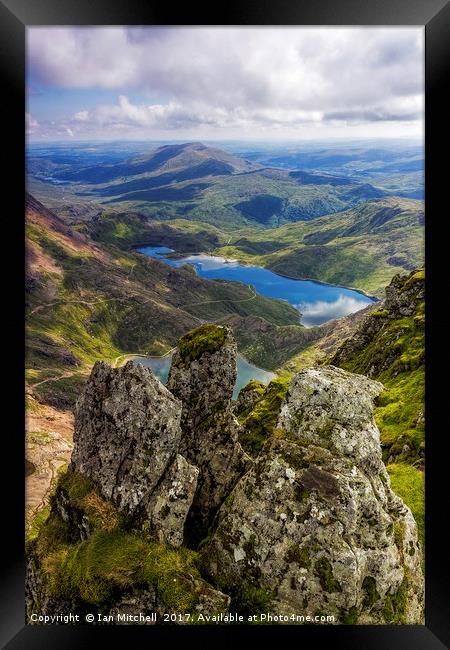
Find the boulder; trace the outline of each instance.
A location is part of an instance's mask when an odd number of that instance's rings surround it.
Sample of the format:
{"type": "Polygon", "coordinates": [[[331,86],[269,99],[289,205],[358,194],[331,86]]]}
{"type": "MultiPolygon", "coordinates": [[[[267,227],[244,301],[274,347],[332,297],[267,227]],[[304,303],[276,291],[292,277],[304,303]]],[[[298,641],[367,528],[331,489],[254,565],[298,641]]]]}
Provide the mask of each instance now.
{"type": "Polygon", "coordinates": [[[103,497],[111,500],[121,509],[132,515],[143,516],[160,539],[175,545],[182,545],[184,523],[196,489],[198,470],[187,462],[178,452],[181,435],[180,421],[181,413],[181,404],[154,376],[151,370],[140,365],[134,365],[131,361],[117,370],[102,362],[96,362],[83,393],[77,401],[75,415],[74,449],[72,455],[71,470],[80,473],[93,481],[103,497]]]}
{"type": "Polygon", "coordinates": [[[286,614],[335,615],[335,623],[421,623],[423,613],[423,585],[416,525],[409,508],[391,491],[389,478],[381,458],[379,434],[372,417],[373,399],[383,387],[378,382],[331,367],[303,370],[293,380],[281,410],[275,435],[258,456],[255,464],[239,482],[217,514],[217,527],[202,555],[208,577],[221,589],[238,597],[267,599],[266,610],[286,614]]]}

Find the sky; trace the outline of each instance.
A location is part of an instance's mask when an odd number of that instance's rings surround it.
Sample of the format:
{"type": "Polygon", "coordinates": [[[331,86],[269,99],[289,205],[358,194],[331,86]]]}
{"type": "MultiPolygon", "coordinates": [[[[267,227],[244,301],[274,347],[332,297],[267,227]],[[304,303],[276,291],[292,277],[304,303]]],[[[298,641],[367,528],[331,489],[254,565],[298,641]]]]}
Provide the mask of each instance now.
{"type": "Polygon", "coordinates": [[[422,137],[424,100],[424,27],[413,28],[197,27],[27,27],[27,92],[26,131],[30,141],[79,140],[206,140],[246,139],[288,140],[295,139],[422,137]]]}

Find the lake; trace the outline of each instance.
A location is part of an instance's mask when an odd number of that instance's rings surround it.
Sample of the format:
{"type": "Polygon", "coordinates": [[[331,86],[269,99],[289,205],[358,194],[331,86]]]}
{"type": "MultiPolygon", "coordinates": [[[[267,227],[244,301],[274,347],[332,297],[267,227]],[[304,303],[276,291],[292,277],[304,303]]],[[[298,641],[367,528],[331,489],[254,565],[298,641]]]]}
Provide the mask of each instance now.
{"type": "Polygon", "coordinates": [[[355,290],[310,280],[298,280],[285,277],[261,267],[244,265],[235,260],[228,260],[222,257],[202,254],[194,254],[178,259],[172,259],[166,255],[174,252],[173,248],[159,247],[140,247],[138,251],[172,266],[177,267],[187,264],[194,266],[199,276],[212,280],[219,279],[240,282],[254,287],[257,293],[267,297],[285,300],[295,307],[301,313],[301,323],[307,327],[316,326],[333,319],[339,318],[358,311],[374,301],[367,296],[355,290]]]}
{"type": "MultiPolygon", "coordinates": [[[[233,399],[236,399],[241,388],[247,384],[252,379],[258,379],[267,385],[275,376],[275,374],[257,367],[246,360],[242,355],[238,354],[237,359],[237,378],[233,393],[233,399]]],[[[172,359],[172,355],[168,355],[164,357],[136,357],[133,359],[134,363],[139,363],[146,367],[150,367],[154,373],[163,384],[166,384],[172,359]]]]}

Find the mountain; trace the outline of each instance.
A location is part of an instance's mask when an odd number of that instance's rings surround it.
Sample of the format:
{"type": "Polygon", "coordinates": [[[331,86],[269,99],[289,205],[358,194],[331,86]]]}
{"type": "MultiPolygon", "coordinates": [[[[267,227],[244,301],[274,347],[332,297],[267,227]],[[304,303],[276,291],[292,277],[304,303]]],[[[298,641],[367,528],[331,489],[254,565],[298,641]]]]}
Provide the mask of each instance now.
{"type": "Polygon", "coordinates": [[[398,271],[408,271],[424,263],[424,217],[423,204],[416,200],[387,197],[368,201],[351,209],[307,222],[301,222],[259,232],[249,232],[242,236],[230,239],[226,246],[218,247],[217,252],[228,257],[235,257],[244,261],[266,267],[280,274],[295,278],[309,278],[358,288],[381,298],[384,294],[384,288],[398,271]]]}
{"type": "MultiPolygon", "coordinates": [[[[197,142],[173,145],[166,145],[124,161],[83,166],[78,162],[72,168],[56,157],[50,168],[42,169],[42,165],[31,156],[28,164],[30,185],[39,198],[45,202],[47,194],[60,195],[59,202],[61,210],[66,203],[97,205],[99,210],[130,211],[138,212],[152,219],[164,220],[181,218],[208,223],[227,230],[248,225],[263,227],[274,227],[289,222],[307,220],[349,208],[371,198],[386,196],[387,192],[368,183],[334,174],[324,174],[268,168],[221,150],[197,142]]],[[[53,203],[52,208],[58,210],[58,206],[53,203]]]]}
{"type": "Polygon", "coordinates": [[[195,142],[178,145],[165,145],[147,154],[143,154],[124,162],[106,165],[97,165],[74,171],[67,171],[60,174],[60,180],[71,181],[79,181],[93,184],[116,180],[123,177],[136,176],[153,172],[163,176],[160,185],[211,175],[225,175],[258,169],[261,165],[249,163],[218,149],[195,142]]]}
{"type": "Polygon", "coordinates": [[[306,174],[311,171],[318,176],[318,171],[328,176],[333,175],[342,179],[370,183],[383,190],[401,197],[423,199],[424,195],[424,157],[423,142],[392,141],[329,142],[325,147],[325,143],[304,143],[276,146],[260,145],[257,149],[241,146],[239,150],[241,155],[252,161],[262,165],[292,170],[293,173],[306,174]]]}
{"type": "Polygon", "coordinates": [[[373,412],[374,402],[383,387],[378,381],[334,367],[304,369],[285,388],[284,397],[278,401],[274,429],[253,457],[245,452],[240,442],[247,425],[237,420],[231,397],[236,376],[236,344],[228,327],[206,324],[181,337],[173,357],[167,388],[148,369],[128,363],[119,369],[97,361],[75,408],[75,444],[68,470],[58,479],[49,511],[27,546],[26,613],[28,622],[43,609],[49,616],[70,609],[72,614],[93,613],[97,622],[110,625],[122,622],[191,624],[226,621],[232,611],[242,623],[308,623],[307,615],[338,624],[423,624],[424,582],[420,564],[421,552],[416,523],[407,505],[394,493],[383,461],[373,412]]]}
{"type": "MultiPolygon", "coordinates": [[[[34,513],[41,512],[58,470],[65,466],[72,446],[73,418],[71,410],[92,367],[96,360],[105,360],[115,364],[135,354],[161,355],[173,348],[180,336],[202,322],[223,320],[233,315],[244,319],[236,324],[236,333],[247,324],[245,320],[248,316],[259,319],[275,333],[280,326],[288,325],[300,333],[305,329],[298,323],[298,311],[285,302],[268,299],[257,295],[246,285],[222,281],[212,282],[198,277],[191,267],[177,269],[129,250],[120,249],[106,241],[94,241],[86,234],[69,225],[29,194],[26,200],[26,376],[27,406],[27,518],[30,524],[34,513]]],[[[270,359],[270,348],[263,341],[259,347],[259,359],[270,359]]],[[[192,234],[190,239],[183,237],[189,244],[193,241],[207,242],[192,234]]]]}
{"type": "Polygon", "coordinates": [[[168,351],[182,334],[203,320],[219,320],[230,315],[257,316],[276,326],[289,324],[302,329],[298,322],[298,312],[287,303],[255,295],[248,286],[224,281],[211,282],[198,277],[190,267],[176,269],[132,251],[124,251],[104,243],[96,242],[67,224],[32,197],[28,195],[26,211],[27,255],[26,293],[27,313],[27,377],[33,391],[43,400],[58,406],[72,405],[78,387],[96,359],[112,359],[128,353],[161,354],[168,351]]]}

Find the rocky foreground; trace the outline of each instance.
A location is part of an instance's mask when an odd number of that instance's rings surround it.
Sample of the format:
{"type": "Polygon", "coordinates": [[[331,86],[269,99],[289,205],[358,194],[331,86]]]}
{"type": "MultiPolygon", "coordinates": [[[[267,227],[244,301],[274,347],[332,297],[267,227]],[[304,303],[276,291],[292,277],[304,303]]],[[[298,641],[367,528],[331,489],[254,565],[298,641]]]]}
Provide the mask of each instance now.
{"type": "Polygon", "coordinates": [[[74,448],[68,472],[60,478],[52,501],[51,514],[28,549],[27,618],[32,623],[34,613],[53,615],[67,611],[99,613],[107,619],[121,613],[184,615],[168,622],[195,622],[203,615],[219,615],[231,610],[247,614],[270,612],[276,614],[333,615],[336,623],[423,623],[423,581],[416,524],[410,510],[393,492],[382,458],[378,430],[373,419],[374,402],[383,387],[379,382],[332,366],[306,369],[296,375],[281,397],[271,389],[277,409],[267,440],[256,449],[248,445],[248,425],[238,412],[252,407],[251,391],[244,391],[235,406],[231,398],[236,376],[236,346],[229,328],[206,324],[181,338],[165,388],[149,369],[129,362],[118,370],[98,361],[76,406],[74,448]]]}

